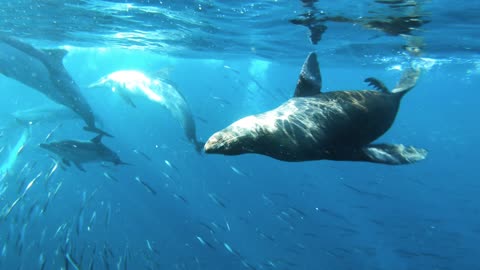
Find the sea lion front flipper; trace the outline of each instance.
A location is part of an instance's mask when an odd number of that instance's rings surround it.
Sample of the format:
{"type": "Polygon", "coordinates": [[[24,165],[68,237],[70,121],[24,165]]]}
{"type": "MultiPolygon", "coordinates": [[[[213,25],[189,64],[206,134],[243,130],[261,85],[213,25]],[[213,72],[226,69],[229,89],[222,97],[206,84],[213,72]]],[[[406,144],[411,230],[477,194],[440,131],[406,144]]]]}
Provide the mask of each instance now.
{"type": "Polygon", "coordinates": [[[377,79],[372,77],[371,77],[364,79],[364,82],[367,82],[369,86],[373,86],[375,89],[380,90],[380,91],[385,93],[389,93],[389,91],[387,87],[386,87],[384,83],[377,79]]]}
{"type": "Polygon", "coordinates": [[[362,160],[370,162],[387,164],[390,165],[397,165],[414,163],[421,160],[425,159],[427,155],[427,150],[421,148],[417,148],[410,146],[405,146],[401,144],[371,144],[361,149],[362,155],[362,160]]]}

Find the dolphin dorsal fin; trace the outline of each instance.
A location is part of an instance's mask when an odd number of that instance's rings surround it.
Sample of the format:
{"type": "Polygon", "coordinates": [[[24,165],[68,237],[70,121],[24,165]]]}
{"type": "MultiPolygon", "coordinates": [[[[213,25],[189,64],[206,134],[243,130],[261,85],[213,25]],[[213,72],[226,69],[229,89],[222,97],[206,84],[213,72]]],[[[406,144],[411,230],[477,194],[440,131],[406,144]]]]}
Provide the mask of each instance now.
{"type": "Polygon", "coordinates": [[[100,134],[98,135],[92,139],[91,138],[91,142],[97,144],[101,144],[101,140],[103,136],[103,134],[100,134]]]}
{"type": "Polygon", "coordinates": [[[67,50],[61,49],[43,49],[42,51],[50,58],[52,62],[63,65],[63,59],[68,52],[67,50]]]}
{"type": "Polygon", "coordinates": [[[320,93],[321,88],[322,84],[321,75],[316,53],[312,52],[308,56],[303,65],[295,91],[294,97],[301,97],[312,96],[320,93]]]}

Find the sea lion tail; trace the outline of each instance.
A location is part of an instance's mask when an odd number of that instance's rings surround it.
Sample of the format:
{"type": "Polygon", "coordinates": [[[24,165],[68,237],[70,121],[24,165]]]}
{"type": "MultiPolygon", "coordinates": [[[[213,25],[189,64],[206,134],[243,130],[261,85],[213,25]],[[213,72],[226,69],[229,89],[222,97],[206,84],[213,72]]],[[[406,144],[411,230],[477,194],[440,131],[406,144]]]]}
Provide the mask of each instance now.
{"type": "Polygon", "coordinates": [[[420,70],[415,68],[408,68],[403,74],[401,78],[394,89],[390,92],[400,95],[401,98],[415,86],[420,75],[420,70]]]}

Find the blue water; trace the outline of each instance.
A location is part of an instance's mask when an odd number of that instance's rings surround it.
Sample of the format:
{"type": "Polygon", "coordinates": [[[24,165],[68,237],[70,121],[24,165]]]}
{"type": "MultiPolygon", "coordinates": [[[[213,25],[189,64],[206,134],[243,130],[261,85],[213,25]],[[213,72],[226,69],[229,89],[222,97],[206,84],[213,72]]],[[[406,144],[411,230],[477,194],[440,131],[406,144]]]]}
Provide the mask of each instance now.
{"type": "MultiPolygon", "coordinates": [[[[355,24],[330,22],[322,40],[312,46],[307,28],[288,21],[308,9],[298,1],[253,1],[238,3],[227,1],[73,1],[5,1],[0,8],[0,32],[41,48],[66,48],[69,52],[63,63],[96,113],[101,128],[115,135],[102,141],[132,166],[114,166],[95,163],[85,165],[86,173],[74,167],[56,170],[51,177],[47,177],[55,163],[54,156],[37,146],[54,129],[51,141],[70,139],[89,140],[95,135],[82,130],[83,121],[52,122],[25,128],[11,117],[12,112],[54,103],[37,91],[0,74],[0,163],[0,208],[3,214],[26,191],[7,217],[0,220],[0,269],[40,269],[45,259],[44,269],[76,269],[66,258],[66,253],[82,268],[105,269],[479,269],[480,235],[480,177],[477,166],[480,132],[476,118],[480,113],[478,89],[480,85],[479,3],[470,1],[415,1],[417,12],[430,21],[411,34],[425,43],[421,56],[411,55],[402,49],[408,38],[390,35],[355,24]],[[419,146],[430,151],[427,159],[411,165],[389,166],[367,163],[320,161],[289,163],[258,155],[227,156],[198,154],[187,140],[180,125],[166,110],[149,104],[132,108],[110,92],[86,88],[90,83],[115,70],[134,69],[152,73],[161,71],[183,94],[195,116],[198,136],[204,142],[212,134],[242,117],[274,108],[292,96],[302,63],[309,51],[318,52],[323,80],[323,91],[366,88],[365,77],[381,78],[392,89],[404,68],[413,63],[423,69],[416,87],[404,98],[394,125],[379,141],[419,146]],[[150,193],[137,181],[136,176],[157,192],[150,193]],[[41,172],[40,176],[29,189],[27,184],[41,172]],[[116,182],[105,177],[105,173],[116,178],[116,182]]],[[[388,16],[403,12],[372,1],[338,1],[334,3],[316,2],[315,6],[327,14],[358,18],[382,14],[388,16]]]]}

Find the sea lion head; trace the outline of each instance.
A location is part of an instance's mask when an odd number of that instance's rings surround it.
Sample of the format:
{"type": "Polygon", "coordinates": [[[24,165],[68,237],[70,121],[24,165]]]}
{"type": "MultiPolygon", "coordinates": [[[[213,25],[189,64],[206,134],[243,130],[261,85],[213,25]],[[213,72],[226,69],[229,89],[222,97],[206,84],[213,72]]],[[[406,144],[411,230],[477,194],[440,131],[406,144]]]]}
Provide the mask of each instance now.
{"type": "Polygon", "coordinates": [[[263,136],[261,131],[261,127],[256,116],[248,116],[237,121],[224,129],[217,132],[211,136],[205,144],[204,149],[206,153],[230,155],[237,155],[245,153],[251,153],[255,152],[257,143],[263,136]]]}
{"type": "Polygon", "coordinates": [[[294,154],[295,150],[298,146],[300,140],[308,139],[313,136],[308,129],[313,126],[305,123],[310,123],[308,118],[305,118],[302,113],[305,108],[303,100],[300,101],[291,99],[275,109],[263,113],[245,117],[237,121],[212,135],[205,144],[204,149],[206,153],[211,154],[236,155],[248,153],[253,153],[267,155],[279,159],[284,159],[284,155],[294,154]]]}

